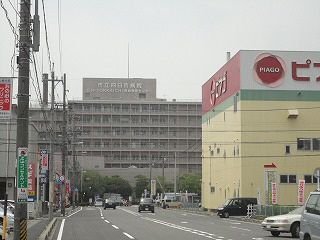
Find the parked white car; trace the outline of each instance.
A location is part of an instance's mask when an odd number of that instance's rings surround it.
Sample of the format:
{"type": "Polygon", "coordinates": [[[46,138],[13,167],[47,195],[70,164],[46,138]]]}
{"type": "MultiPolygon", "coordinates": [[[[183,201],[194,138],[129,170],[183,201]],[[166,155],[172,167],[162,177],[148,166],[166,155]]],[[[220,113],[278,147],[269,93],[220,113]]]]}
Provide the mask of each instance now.
{"type": "MultiPolygon", "coordinates": [[[[14,223],[14,215],[9,211],[7,211],[7,222],[6,220],[7,225],[6,229],[11,230],[9,231],[13,231],[14,223]]],[[[4,210],[0,205],[0,225],[4,224],[3,223],[4,210]]]]}
{"type": "Polygon", "coordinates": [[[262,228],[267,231],[270,231],[273,236],[279,236],[281,232],[282,233],[291,233],[292,237],[297,238],[299,237],[301,215],[304,207],[300,207],[295,209],[287,214],[283,215],[273,216],[265,218],[262,223],[262,228]]]}

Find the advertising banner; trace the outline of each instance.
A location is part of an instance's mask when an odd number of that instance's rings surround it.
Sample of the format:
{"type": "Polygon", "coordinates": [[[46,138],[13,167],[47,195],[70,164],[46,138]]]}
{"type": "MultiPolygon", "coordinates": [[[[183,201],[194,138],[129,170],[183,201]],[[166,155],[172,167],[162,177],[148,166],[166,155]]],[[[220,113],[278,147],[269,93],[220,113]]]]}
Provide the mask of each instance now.
{"type": "Polygon", "coordinates": [[[1,78],[0,76],[0,119],[10,119],[11,117],[12,98],[12,79],[10,78],[1,78]]]}
{"type": "Polygon", "coordinates": [[[28,196],[35,196],[35,164],[29,164],[28,167],[28,196]]]}
{"type": "Polygon", "coordinates": [[[305,180],[299,180],[298,189],[298,205],[303,205],[304,203],[304,196],[305,184],[305,180]]]}
{"type": "Polygon", "coordinates": [[[45,171],[48,170],[48,150],[46,149],[41,149],[40,152],[40,157],[41,169],[45,171]]]}
{"type": "Polygon", "coordinates": [[[151,180],[151,196],[152,196],[156,195],[156,180],[151,180]]]}
{"type": "MultiPolygon", "coordinates": [[[[265,205],[269,205],[273,204],[273,183],[276,183],[276,171],[265,171],[265,205]]],[[[276,190],[276,184],[275,186],[275,192],[276,190]]],[[[275,194],[277,194],[276,192],[275,194]]]]}
{"type": "Polygon", "coordinates": [[[277,186],[275,182],[273,183],[272,184],[272,204],[277,204],[277,186]]]}
{"type": "Polygon", "coordinates": [[[17,174],[17,201],[20,202],[27,202],[28,200],[28,149],[26,148],[19,148],[18,151],[18,155],[17,174]]]}

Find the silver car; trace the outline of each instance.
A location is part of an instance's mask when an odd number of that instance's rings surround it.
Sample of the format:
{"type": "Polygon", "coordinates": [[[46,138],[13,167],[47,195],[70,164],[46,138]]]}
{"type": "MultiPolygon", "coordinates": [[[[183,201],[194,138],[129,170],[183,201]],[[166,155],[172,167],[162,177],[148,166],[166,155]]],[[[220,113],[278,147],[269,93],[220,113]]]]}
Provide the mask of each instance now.
{"type": "Polygon", "coordinates": [[[320,192],[311,192],[306,203],[305,202],[304,210],[302,213],[301,220],[301,224],[300,239],[303,240],[320,240],[320,192]]]}
{"type": "Polygon", "coordinates": [[[270,231],[273,236],[279,236],[281,232],[282,233],[291,233],[292,237],[297,238],[299,237],[300,227],[300,223],[301,215],[303,210],[303,206],[298,208],[297,208],[287,214],[283,215],[273,216],[265,218],[261,224],[263,229],[267,231],[270,231]]]}

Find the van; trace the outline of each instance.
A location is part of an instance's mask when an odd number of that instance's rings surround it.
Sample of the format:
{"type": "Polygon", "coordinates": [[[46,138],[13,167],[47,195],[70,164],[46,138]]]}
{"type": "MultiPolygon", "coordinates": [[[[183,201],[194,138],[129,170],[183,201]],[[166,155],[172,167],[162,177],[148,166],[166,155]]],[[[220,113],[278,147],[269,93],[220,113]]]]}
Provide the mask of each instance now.
{"type": "Polygon", "coordinates": [[[249,204],[256,205],[257,203],[257,198],[230,198],[221,206],[217,209],[218,211],[218,215],[222,218],[227,218],[230,216],[243,216],[247,215],[247,207],[249,204]]]}
{"type": "Polygon", "coordinates": [[[303,240],[319,240],[320,238],[320,192],[311,192],[304,206],[304,208],[301,216],[300,227],[300,239],[303,240]]]}

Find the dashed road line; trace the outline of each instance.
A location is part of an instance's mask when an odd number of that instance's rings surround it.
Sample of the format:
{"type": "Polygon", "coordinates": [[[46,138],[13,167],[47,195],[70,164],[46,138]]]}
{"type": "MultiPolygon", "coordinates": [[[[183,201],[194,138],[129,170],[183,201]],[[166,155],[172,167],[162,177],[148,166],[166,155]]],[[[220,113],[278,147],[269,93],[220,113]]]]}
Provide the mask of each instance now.
{"type": "Polygon", "coordinates": [[[118,229],[120,228],[115,225],[112,225],[112,227],[116,228],[114,229],[118,229]]]}
{"type": "Polygon", "coordinates": [[[125,232],[122,233],[128,237],[128,238],[133,239],[135,238],[133,237],[127,233],[125,232]]]}
{"type": "Polygon", "coordinates": [[[81,211],[82,210],[82,206],[80,209],[68,216],[67,215],[68,218],[81,211]]]}
{"type": "Polygon", "coordinates": [[[247,231],[251,232],[251,230],[242,228],[235,227],[233,226],[229,226],[232,228],[240,230],[247,231]]]}
{"type": "Polygon", "coordinates": [[[107,223],[111,223],[107,220],[103,220],[107,223]]]}

